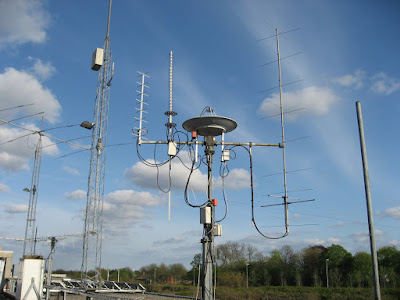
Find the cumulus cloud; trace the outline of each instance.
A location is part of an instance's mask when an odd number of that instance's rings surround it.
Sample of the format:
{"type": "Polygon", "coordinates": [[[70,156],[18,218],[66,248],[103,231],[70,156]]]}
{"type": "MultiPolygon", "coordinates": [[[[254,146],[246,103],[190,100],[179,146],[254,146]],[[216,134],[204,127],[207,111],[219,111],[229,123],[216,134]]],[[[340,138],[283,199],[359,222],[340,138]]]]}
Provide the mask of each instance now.
{"type": "Polygon", "coordinates": [[[86,198],[87,192],[83,190],[76,190],[74,191],[69,193],[65,193],[65,196],[69,199],[74,200],[78,200],[86,198]]]}
{"type": "Polygon", "coordinates": [[[43,6],[44,0],[14,0],[12,1],[0,1],[0,49],[8,45],[20,45],[28,42],[41,43],[45,41],[46,37],[46,31],[50,20],[49,15],[43,6]]]}
{"type": "MultiPolygon", "coordinates": [[[[35,76],[27,72],[17,70],[13,68],[6,68],[4,72],[0,74],[0,95],[2,95],[2,105],[5,107],[15,107],[32,103],[35,105],[29,105],[17,110],[9,110],[1,113],[1,118],[13,119],[18,114],[24,114],[28,115],[37,113],[43,111],[46,118],[49,122],[54,123],[59,120],[61,111],[61,106],[54,94],[50,90],[43,86],[35,76]]],[[[36,116],[37,118],[41,118],[41,116],[36,116]]]]}
{"type": "MultiPolygon", "coordinates": [[[[357,242],[364,242],[369,240],[369,231],[360,231],[352,234],[352,238],[357,242]]],[[[380,230],[375,230],[375,236],[382,236],[383,234],[384,233],[380,230]]]]}
{"type": "MultiPolygon", "coordinates": [[[[0,167],[1,167],[10,171],[29,170],[28,161],[34,157],[35,151],[35,147],[39,138],[38,134],[30,134],[26,131],[18,128],[12,128],[1,126],[0,129],[0,141],[4,141],[0,149],[0,167]]],[[[43,147],[42,154],[53,155],[57,155],[60,151],[51,140],[45,136],[42,136],[42,146],[55,145],[51,147],[43,147]]],[[[35,131],[40,129],[32,124],[23,124],[23,126],[35,131]]]]}
{"type": "Polygon", "coordinates": [[[400,206],[396,207],[394,207],[386,209],[385,211],[385,215],[386,215],[393,218],[398,219],[400,219],[400,206]]]}
{"type": "MultiPolygon", "coordinates": [[[[225,179],[225,188],[235,190],[249,188],[250,186],[250,174],[248,170],[238,168],[230,171],[228,175],[225,179]]],[[[222,188],[222,181],[221,177],[218,177],[213,184],[216,188],[222,188]]]]}
{"type": "Polygon", "coordinates": [[[371,76],[367,76],[365,72],[361,70],[357,70],[352,74],[347,74],[343,76],[339,77],[333,79],[333,81],[343,86],[356,89],[356,90],[360,88],[364,85],[364,82],[368,82],[371,91],[377,94],[382,95],[389,95],[399,90],[400,90],[400,80],[389,76],[386,73],[382,72],[377,73],[371,76]]]}
{"type": "MultiPolygon", "coordinates": [[[[134,184],[143,188],[148,188],[157,189],[157,171],[159,186],[166,190],[168,189],[169,168],[168,164],[158,168],[149,167],[140,162],[138,162],[130,168],[126,170],[124,175],[134,184]]],[[[190,172],[188,168],[191,164],[187,151],[183,151],[179,154],[181,159],[185,165],[178,159],[172,161],[171,173],[172,187],[173,188],[181,190],[185,188],[190,172]]],[[[250,175],[248,171],[243,169],[232,169],[225,181],[225,187],[228,189],[235,189],[235,190],[249,187],[250,179],[250,175]]],[[[196,192],[201,192],[206,191],[208,179],[207,174],[203,174],[199,169],[195,169],[190,178],[190,189],[196,192]]],[[[213,178],[213,184],[215,188],[222,188],[222,179],[218,177],[219,178],[213,178]]],[[[149,162],[154,163],[154,160],[148,160],[149,162]]]]}
{"type": "Polygon", "coordinates": [[[371,90],[376,93],[382,95],[389,95],[399,90],[400,88],[400,80],[398,79],[393,78],[389,77],[386,73],[380,72],[371,77],[371,90]]]}
{"type": "MultiPolygon", "coordinates": [[[[323,115],[327,113],[333,104],[337,102],[339,98],[330,88],[324,87],[311,86],[294,92],[283,92],[284,104],[284,110],[287,112],[294,111],[291,113],[286,115],[288,119],[294,119],[303,114],[323,115]]],[[[279,93],[274,93],[263,101],[259,108],[258,112],[264,116],[269,116],[279,114],[280,100],[279,93]]]]}
{"type": "Polygon", "coordinates": [[[165,239],[167,240],[162,240],[154,241],[154,245],[162,246],[166,245],[170,246],[172,244],[179,244],[186,241],[186,240],[180,237],[172,237],[174,238],[165,239]]]}
{"type": "Polygon", "coordinates": [[[56,71],[56,68],[49,62],[42,62],[42,60],[36,58],[29,57],[29,59],[34,61],[34,63],[32,67],[31,67],[29,71],[37,77],[42,80],[45,80],[53,76],[53,75],[56,71]]]}
{"type": "Polygon", "coordinates": [[[9,204],[4,206],[4,211],[8,213],[13,214],[26,213],[28,209],[28,205],[22,204],[9,204]]]}
{"type": "Polygon", "coordinates": [[[165,200],[164,198],[154,195],[148,192],[139,192],[132,190],[118,190],[106,195],[103,210],[104,228],[110,233],[116,234],[125,232],[126,230],[143,221],[142,219],[149,215],[145,208],[161,205],[165,200]]]}
{"type": "Polygon", "coordinates": [[[356,70],[354,74],[348,74],[334,79],[334,82],[338,83],[343,86],[348,87],[353,87],[356,89],[358,89],[362,87],[363,85],[363,81],[365,77],[365,72],[361,70],[356,70]]]}
{"type": "Polygon", "coordinates": [[[304,243],[310,245],[323,245],[327,247],[328,247],[333,244],[339,244],[341,243],[341,239],[336,237],[330,237],[326,239],[317,238],[311,239],[304,239],[304,243]]]}
{"type": "Polygon", "coordinates": [[[10,190],[8,186],[6,184],[0,183],[0,192],[8,192],[10,190]]]}

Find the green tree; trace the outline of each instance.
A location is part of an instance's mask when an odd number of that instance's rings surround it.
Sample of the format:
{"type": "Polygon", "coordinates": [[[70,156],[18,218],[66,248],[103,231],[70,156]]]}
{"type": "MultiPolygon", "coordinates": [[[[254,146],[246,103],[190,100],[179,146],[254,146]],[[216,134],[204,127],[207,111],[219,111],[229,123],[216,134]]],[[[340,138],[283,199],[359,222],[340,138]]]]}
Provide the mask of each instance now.
{"type": "Polygon", "coordinates": [[[272,286],[278,286],[283,285],[283,281],[282,274],[283,276],[282,269],[282,260],[280,252],[277,250],[273,250],[270,257],[267,262],[267,269],[270,276],[270,281],[272,286]]]}
{"type": "Polygon", "coordinates": [[[330,285],[336,287],[349,285],[349,275],[351,271],[352,267],[352,254],[347,251],[346,249],[339,245],[333,244],[325,250],[322,255],[323,260],[321,262],[321,274],[324,274],[325,270],[324,263],[326,259],[329,259],[328,267],[329,271],[329,279],[330,285]]]}
{"type": "Polygon", "coordinates": [[[229,243],[222,244],[217,247],[216,252],[218,264],[223,267],[230,267],[234,268],[243,264],[246,260],[246,245],[242,243],[232,242],[227,242],[229,243]]]}
{"type": "Polygon", "coordinates": [[[198,254],[196,254],[193,258],[192,262],[190,264],[192,267],[193,268],[197,267],[199,267],[197,266],[201,264],[202,256],[199,252],[198,254]]]}
{"type": "Polygon", "coordinates": [[[373,278],[372,273],[372,262],[370,254],[365,252],[357,252],[353,258],[353,262],[351,275],[352,281],[352,285],[356,287],[371,287],[373,278]]]}
{"type": "Polygon", "coordinates": [[[387,246],[379,249],[377,253],[379,264],[380,280],[384,288],[385,287],[396,287],[400,281],[400,251],[395,248],[397,247],[391,246],[387,246]]]}
{"type": "MultiPolygon", "coordinates": [[[[319,275],[320,266],[322,259],[322,254],[326,248],[322,246],[310,246],[310,247],[303,249],[301,254],[300,261],[300,267],[303,285],[317,287],[321,286],[321,279],[319,275]]],[[[323,278],[325,279],[325,275],[323,278]]]]}
{"type": "Polygon", "coordinates": [[[187,271],[183,264],[180,264],[176,263],[178,264],[173,264],[168,266],[168,276],[170,276],[174,278],[179,281],[180,281],[184,278],[187,273],[187,271]]]}

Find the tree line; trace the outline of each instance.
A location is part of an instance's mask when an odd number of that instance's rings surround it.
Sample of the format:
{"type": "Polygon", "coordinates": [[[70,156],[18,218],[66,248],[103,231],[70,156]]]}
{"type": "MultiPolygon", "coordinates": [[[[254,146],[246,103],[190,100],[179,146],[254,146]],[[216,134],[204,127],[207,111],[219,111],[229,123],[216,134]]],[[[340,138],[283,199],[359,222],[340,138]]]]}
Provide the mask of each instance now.
{"type": "MultiPolygon", "coordinates": [[[[353,255],[342,246],[334,244],[327,248],[320,245],[311,246],[295,252],[292,247],[288,245],[283,246],[280,250],[272,250],[269,255],[263,255],[254,246],[233,242],[228,242],[217,247],[216,251],[217,269],[217,284],[225,286],[245,286],[247,282],[251,286],[303,286],[320,287],[324,286],[337,287],[373,287],[372,259],[370,254],[366,252],[358,252],[353,255]]],[[[378,249],[378,255],[380,281],[381,287],[398,287],[400,282],[400,251],[393,246],[388,246],[378,249]]]]}
{"type": "MultiPolygon", "coordinates": [[[[230,242],[216,246],[214,259],[216,263],[217,285],[234,287],[257,286],[299,286],[322,287],[329,285],[329,287],[373,287],[372,263],[371,256],[368,252],[358,252],[353,255],[340,245],[332,244],[329,248],[320,245],[310,246],[299,251],[295,251],[291,246],[287,245],[272,251],[268,255],[264,255],[254,246],[236,242],[230,242]]],[[[144,279],[148,283],[178,283],[187,282],[198,284],[198,275],[201,263],[201,254],[196,254],[191,263],[191,269],[187,270],[183,264],[151,264],[143,267],[139,270],[134,271],[128,267],[110,270],[102,270],[102,279],[116,281],[133,282],[144,279]]],[[[377,251],[378,256],[380,283],[382,288],[398,288],[400,283],[400,252],[395,246],[384,246],[377,251]]],[[[57,270],[56,273],[66,273],[72,278],[80,278],[80,272],[57,270]]]]}

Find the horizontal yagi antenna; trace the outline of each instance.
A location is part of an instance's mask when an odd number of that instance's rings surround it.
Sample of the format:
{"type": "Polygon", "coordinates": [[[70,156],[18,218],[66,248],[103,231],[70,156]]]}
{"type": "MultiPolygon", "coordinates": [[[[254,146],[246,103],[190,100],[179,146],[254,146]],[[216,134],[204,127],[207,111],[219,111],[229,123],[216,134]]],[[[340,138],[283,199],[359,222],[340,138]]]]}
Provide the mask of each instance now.
{"type": "MultiPolygon", "coordinates": [[[[266,40],[272,38],[276,38],[277,36],[277,34],[273,35],[263,38],[259,39],[257,39],[257,41],[261,41],[266,40]]],[[[282,32],[279,32],[279,36],[280,35],[288,33],[299,30],[302,28],[296,28],[294,29],[282,32]]]]}
{"type": "MultiPolygon", "coordinates": [[[[292,113],[303,110],[307,109],[305,108],[297,108],[299,109],[295,109],[290,111],[284,111],[283,114],[287,114],[292,113]]],[[[262,120],[267,119],[269,118],[281,116],[281,113],[276,113],[278,114],[270,115],[259,119],[262,120]]]]}
{"type": "MultiPolygon", "coordinates": [[[[287,201],[286,203],[282,203],[266,205],[262,205],[261,207],[268,207],[277,206],[293,204],[308,202],[315,201],[315,199],[310,199],[308,200],[295,201],[291,202],[287,201]]],[[[271,197],[275,197],[284,198],[280,196],[269,195],[271,197]]],[[[287,199],[291,199],[296,200],[299,198],[291,198],[287,197],[287,199]]]]}
{"type": "MultiPolygon", "coordinates": [[[[280,58],[280,61],[282,61],[288,58],[301,54],[303,52],[299,51],[301,52],[298,52],[294,54],[284,57],[280,58]]],[[[276,62],[278,62],[278,60],[273,60],[275,61],[271,61],[267,63],[257,66],[260,67],[266,66],[272,64],[276,62]]]]}
{"type": "Polygon", "coordinates": [[[259,91],[259,93],[263,93],[271,90],[277,89],[281,87],[289,85],[303,81],[305,79],[300,79],[298,80],[284,84],[272,87],[265,90],[259,91]]]}
{"type": "MultiPolygon", "coordinates": [[[[300,169],[288,171],[284,172],[287,174],[294,173],[298,172],[311,170],[311,168],[303,168],[305,169],[300,169]]],[[[275,173],[262,176],[263,177],[268,177],[277,175],[281,175],[285,173],[281,172],[278,172],[280,173],[275,173]]]]}

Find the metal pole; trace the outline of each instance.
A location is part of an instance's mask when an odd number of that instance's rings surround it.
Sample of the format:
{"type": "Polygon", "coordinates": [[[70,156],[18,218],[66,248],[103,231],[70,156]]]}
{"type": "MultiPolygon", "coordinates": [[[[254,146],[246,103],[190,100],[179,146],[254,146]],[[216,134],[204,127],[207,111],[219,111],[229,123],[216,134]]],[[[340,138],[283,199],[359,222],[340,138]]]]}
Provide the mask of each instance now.
{"type": "Polygon", "coordinates": [[[205,152],[207,156],[208,170],[208,202],[207,207],[210,207],[211,213],[211,224],[204,224],[204,235],[205,235],[201,241],[203,245],[203,259],[202,286],[202,300],[212,300],[214,287],[213,286],[213,263],[214,259],[213,250],[214,252],[213,246],[214,232],[215,212],[214,207],[212,204],[212,170],[213,156],[215,152],[214,147],[214,137],[210,136],[206,136],[206,147],[205,152]]]}
{"type": "Polygon", "coordinates": [[[285,230],[286,230],[285,234],[286,236],[289,232],[289,222],[288,201],[287,203],[288,196],[287,185],[286,162],[285,142],[284,119],[283,104],[282,95],[282,91],[281,68],[280,59],[279,40],[279,31],[277,27],[276,30],[277,47],[278,65],[279,79],[280,101],[280,112],[281,124],[282,142],[281,146],[283,151],[282,153],[283,157],[283,168],[284,190],[284,194],[283,198],[284,202],[285,218],[285,230]]]}
{"type": "Polygon", "coordinates": [[[55,237],[52,237],[51,240],[51,249],[48,262],[47,282],[46,295],[46,300],[49,300],[50,296],[50,289],[52,274],[52,270],[53,256],[55,249],[55,247],[57,240],[55,237]]]}
{"type": "Polygon", "coordinates": [[[364,176],[365,190],[366,195],[367,209],[369,229],[370,239],[370,245],[372,261],[373,269],[374,281],[375,295],[375,299],[379,300],[381,299],[380,290],[379,279],[378,262],[375,241],[374,225],[373,221],[372,206],[370,190],[369,177],[367,158],[365,141],[364,134],[363,122],[361,110],[361,105],[359,101],[357,101],[356,104],[359,133],[361,149],[364,176]]]}
{"type": "Polygon", "coordinates": [[[329,288],[329,280],[328,265],[329,259],[326,259],[326,287],[329,288]]]}
{"type": "Polygon", "coordinates": [[[246,262],[246,286],[248,289],[248,265],[246,262]]]}

